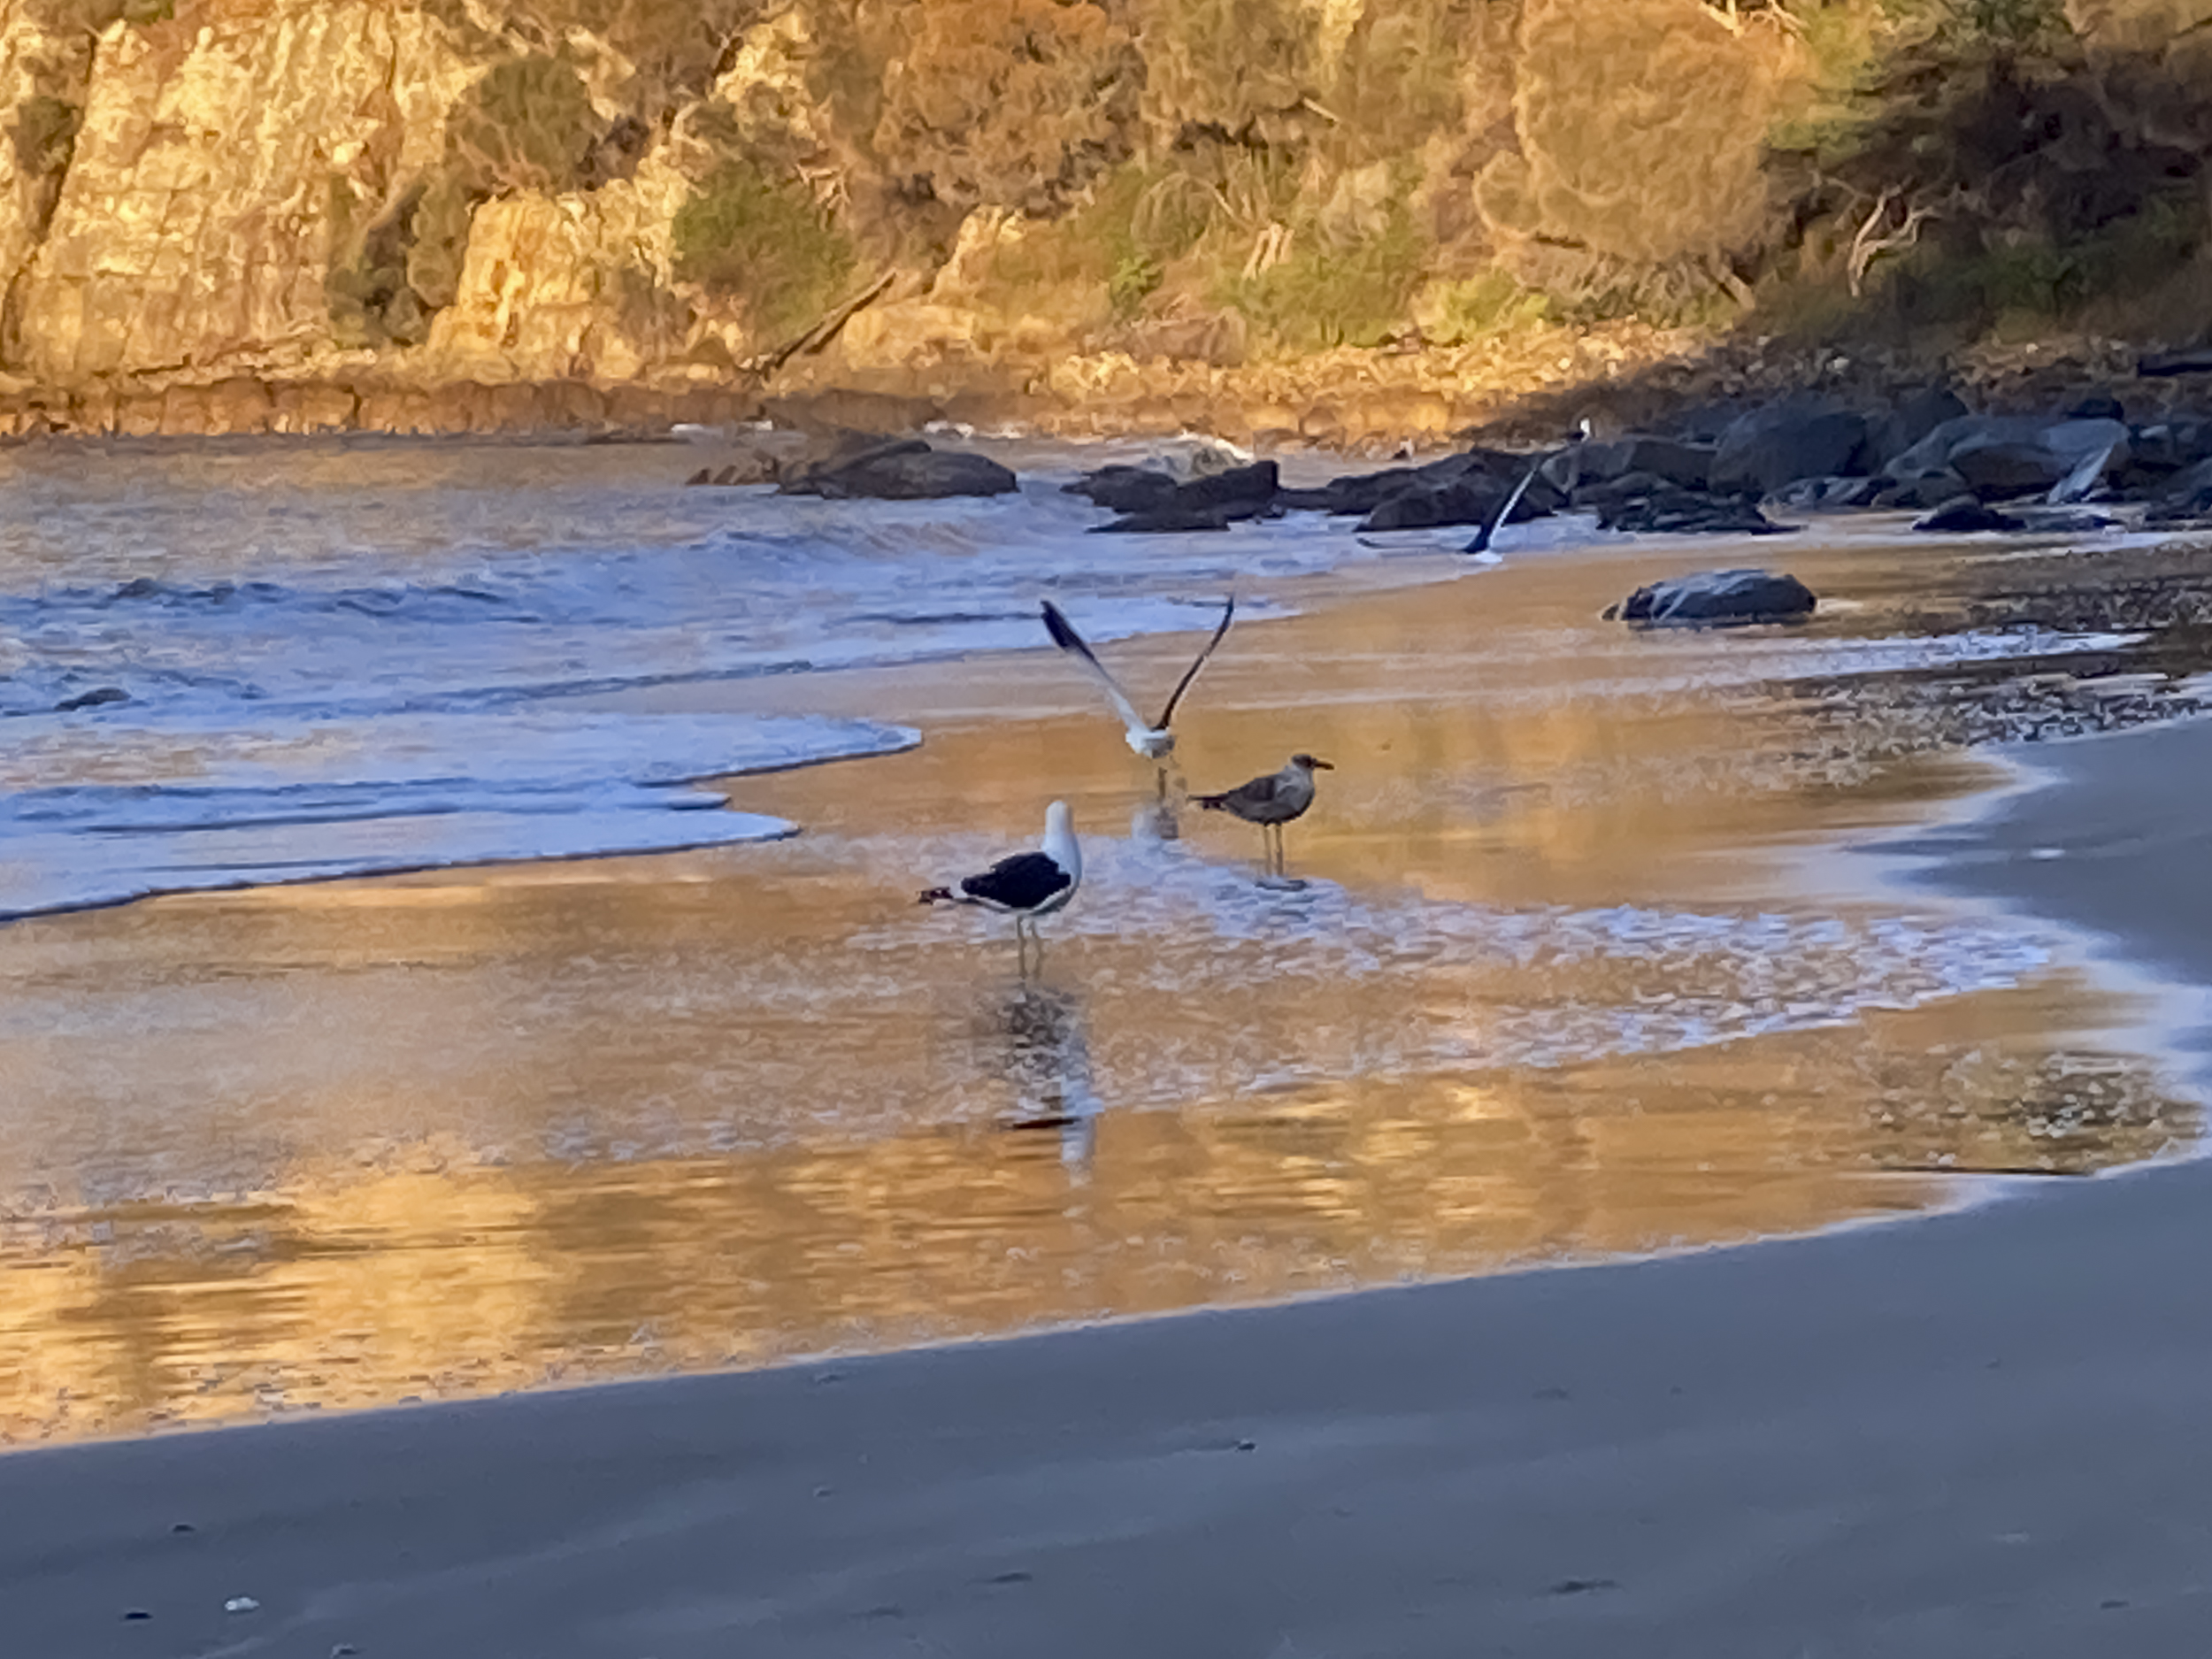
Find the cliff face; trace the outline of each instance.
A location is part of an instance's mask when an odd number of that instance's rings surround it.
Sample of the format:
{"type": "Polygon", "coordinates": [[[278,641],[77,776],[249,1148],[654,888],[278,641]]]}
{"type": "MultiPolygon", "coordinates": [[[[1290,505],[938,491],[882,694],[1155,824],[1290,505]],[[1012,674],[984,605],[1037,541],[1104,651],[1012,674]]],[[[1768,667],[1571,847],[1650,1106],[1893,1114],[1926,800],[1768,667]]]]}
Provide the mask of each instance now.
{"type": "MultiPolygon", "coordinates": [[[[1810,291],[1864,294],[1886,270],[1922,301],[1948,270],[2041,240],[2094,279],[2097,238],[2144,228],[2170,265],[2193,262],[2201,218],[2199,157],[2212,151],[2195,58],[2212,0],[0,0],[0,394],[71,417],[168,395],[140,425],[191,424],[214,384],[349,386],[347,419],[386,419],[396,398],[442,387],[727,388],[856,294],[889,284],[800,374],[936,392],[975,376],[1070,400],[1137,378],[1200,391],[1322,352],[1476,349],[1535,330],[1571,339],[1610,317],[1718,326],[1755,305],[1784,316],[1810,291]],[[2049,177],[2074,148],[2138,157],[2131,197],[2051,218],[2049,177]],[[1988,176],[1946,174],[1925,157],[2011,120],[1988,176]],[[2042,144],[2019,191],[1986,187],[2042,144]]],[[[1451,419],[1455,360],[1434,375],[1439,421],[1451,419]]]]}

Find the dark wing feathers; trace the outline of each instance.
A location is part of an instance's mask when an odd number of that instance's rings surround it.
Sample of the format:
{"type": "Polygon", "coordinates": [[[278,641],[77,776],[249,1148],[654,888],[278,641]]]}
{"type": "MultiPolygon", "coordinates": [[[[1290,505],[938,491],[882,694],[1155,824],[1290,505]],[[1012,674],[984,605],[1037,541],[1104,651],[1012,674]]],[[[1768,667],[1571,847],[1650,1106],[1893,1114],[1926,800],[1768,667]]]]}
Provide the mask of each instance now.
{"type": "Polygon", "coordinates": [[[1210,639],[1187,670],[1167,700],[1156,729],[1165,730],[1170,727],[1174,711],[1184,694],[1210,656],[1219,645],[1229,628],[1233,617],[1234,599],[1233,595],[1226,598],[1222,617],[1210,639]]]}
{"type": "Polygon", "coordinates": [[[1194,797],[1202,806],[1217,810],[1225,810],[1233,813],[1266,807],[1275,800],[1282,780],[1279,774],[1268,774],[1250,780],[1232,790],[1215,795],[1194,797]]]}
{"type": "Polygon", "coordinates": [[[1060,649],[1077,654],[1103,670],[1089,647],[1049,599],[1041,602],[1042,615],[1051,638],[1060,649]]]}
{"type": "Polygon", "coordinates": [[[1046,853],[1033,851],[1012,856],[998,862],[987,872],[962,879],[960,891],[970,899],[1010,910],[1027,911],[1071,885],[1070,873],[1046,853]]]}

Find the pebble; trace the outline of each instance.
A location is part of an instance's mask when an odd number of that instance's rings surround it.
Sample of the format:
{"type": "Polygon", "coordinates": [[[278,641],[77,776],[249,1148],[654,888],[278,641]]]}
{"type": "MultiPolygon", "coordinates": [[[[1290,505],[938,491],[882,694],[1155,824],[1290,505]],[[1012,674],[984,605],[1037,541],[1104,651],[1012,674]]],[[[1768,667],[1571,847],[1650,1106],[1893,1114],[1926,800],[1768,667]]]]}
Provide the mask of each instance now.
{"type": "Polygon", "coordinates": [[[227,1599],[224,1604],[224,1611],[233,1615],[250,1613],[258,1610],[261,1605],[256,1598],[242,1595],[227,1599]]]}

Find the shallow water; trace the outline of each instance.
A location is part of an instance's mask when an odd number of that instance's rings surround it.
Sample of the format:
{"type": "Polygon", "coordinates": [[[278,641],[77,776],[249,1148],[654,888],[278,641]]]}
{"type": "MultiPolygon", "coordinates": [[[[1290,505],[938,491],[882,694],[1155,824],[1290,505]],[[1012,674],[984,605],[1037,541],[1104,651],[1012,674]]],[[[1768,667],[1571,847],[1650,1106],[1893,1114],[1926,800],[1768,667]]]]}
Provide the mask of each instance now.
{"type": "MultiPolygon", "coordinates": [[[[1595,618],[1632,581],[1743,549],[1509,540],[1501,566],[1471,575],[1416,545],[1384,552],[1317,521],[1142,544],[1083,537],[1084,518],[1045,486],[991,514],[791,504],[672,486],[683,452],[415,448],[165,455],[130,487],[49,478],[37,540],[11,541],[17,598],[120,681],[150,663],[127,705],[4,721],[16,890],[58,895],[182,867],[293,875],[415,863],[421,875],[182,896],[0,927],[0,1428],[28,1439],[771,1358],[1789,1231],[1948,1201],[1958,1172],[2078,1172],[2188,1146],[2197,1110],[2129,1049],[2129,1012],[2072,965],[2065,941],[1985,912],[1886,893],[1837,839],[1919,820],[1974,782],[1878,685],[2109,654],[2112,638],[2026,629],[1891,634],[1882,596],[1945,580],[1927,555],[1840,537],[1798,541],[1786,560],[1834,601],[1809,630],[1632,636],[1595,618]],[[1104,640],[1207,621],[1232,580],[1249,611],[1194,695],[1179,761],[1193,785],[1217,788],[1308,748],[1338,764],[1287,844],[1300,889],[1260,887],[1248,826],[1163,809],[1086,682],[1033,641],[1034,597],[1055,591],[1104,640]],[[1034,978],[1018,976],[1002,922],[915,906],[913,893],[1030,841],[1052,795],[1075,804],[1089,869],[1034,978]],[[108,634],[77,595],[145,575],[192,588],[280,569],[287,594],[471,588],[583,596],[557,619],[495,625],[443,597],[378,614],[287,598],[239,630],[187,603],[108,634]],[[652,818],[701,844],[797,827],[796,838],[631,858],[439,870],[452,859],[667,846],[652,818]],[[878,757],[727,780],[733,810],[683,780],[876,748],[878,757]],[[252,530],[233,564],[205,521],[217,505],[252,530]],[[137,536],[168,561],[150,573],[115,549],[137,536]],[[733,549],[785,548],[733,574],[733,549]]],[[[1171,684],[1189,636],[1111,644],[1133,685],[1171,684]]]]}

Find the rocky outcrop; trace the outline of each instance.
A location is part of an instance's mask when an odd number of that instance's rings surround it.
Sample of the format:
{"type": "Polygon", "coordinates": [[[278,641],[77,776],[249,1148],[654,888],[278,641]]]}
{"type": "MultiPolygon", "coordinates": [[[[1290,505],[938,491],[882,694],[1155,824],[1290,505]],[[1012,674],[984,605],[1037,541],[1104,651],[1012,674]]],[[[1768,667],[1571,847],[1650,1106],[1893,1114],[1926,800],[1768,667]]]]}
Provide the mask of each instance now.
{"type": "Polygon", "coordinates": [[[1812,615],[1817,603],[1815,594],[1795,577],[1753,568],[1700,572],[1639,588],[1626,600],[1605,611],[1608,618],[1644,626],[1712,626],[1800,621],[1812,615]]]}
{"type": "Polygon", "coordinates": [[[390,213],[408,180],[430,166],[443,142],[444,115],[472,74],[443,27],[424,10],[393,0],[271,0],[271,4],[204,21],[113,22],[98,36],[65,176],[46,232],[17,273],[11,298],[11,360],[42,380],[69,385],[91,376],[208,365],[281,370],[329,357],[334,348],[326,291],[333,248],[353,226],[390,213]]]}
{"type": "Polygon", "coordinates": [[[1018,488],[1018,479],[1010,469],[979,454],[935,449],[926,440],[850,433],[831,442],[815,455],[793,458],[779,468],[779,493],[842,499],[926,500],[1008,494],[1018,488]]]}

